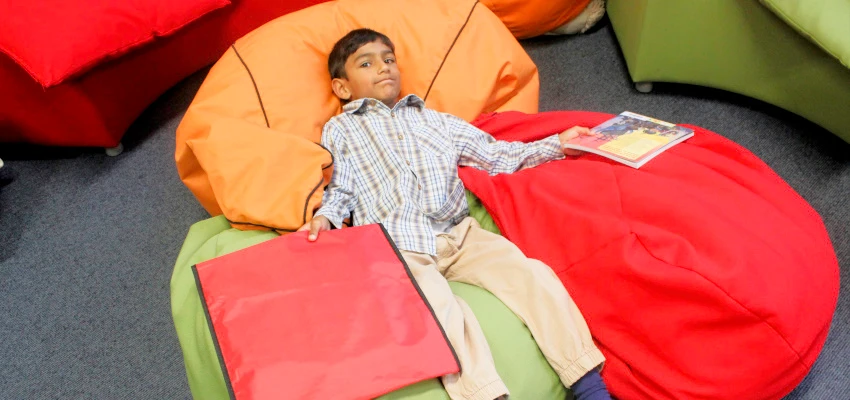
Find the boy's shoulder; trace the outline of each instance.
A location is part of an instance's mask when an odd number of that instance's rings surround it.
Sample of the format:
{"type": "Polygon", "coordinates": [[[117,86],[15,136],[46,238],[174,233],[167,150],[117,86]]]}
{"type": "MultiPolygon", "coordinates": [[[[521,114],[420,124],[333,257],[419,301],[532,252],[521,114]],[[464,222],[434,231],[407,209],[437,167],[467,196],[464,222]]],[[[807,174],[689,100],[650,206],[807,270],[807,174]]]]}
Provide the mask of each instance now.
{"type": "Polygon", "coordinates": [[[344,126],[344,119],[350,117],[349,113],[343,112],[338,114],[331,117],[324,125],[324,130],[327,130],[332,127],[341,128],[344,126]]]}
{"type": "Polygon", "coordinates": [[[324,124],[325,126],[332,125],[337,125],[339,124],[341,119],[348,115],[344,112],[333,116],[324,124]]]}

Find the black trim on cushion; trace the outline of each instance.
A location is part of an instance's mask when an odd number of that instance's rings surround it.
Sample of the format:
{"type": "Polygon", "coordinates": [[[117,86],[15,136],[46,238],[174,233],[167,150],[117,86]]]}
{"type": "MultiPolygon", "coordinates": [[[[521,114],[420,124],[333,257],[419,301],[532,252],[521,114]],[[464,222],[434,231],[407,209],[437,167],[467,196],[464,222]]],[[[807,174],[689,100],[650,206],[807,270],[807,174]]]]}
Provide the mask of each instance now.
{"type": "Polygon", "coordinates": [[[270,126],[264,106],[261,97],[258,87],[252,73],[243,59],[236,48],[235,43],[230,46],[244,67],[250,78],[256,93],[259,103],[261,109],[265,120],[266,126],[270,128],[270,126]]]}
{"type": "Polygon", "coordinates": [[[199,275],[197,269],[197,265],[193,265],[191,268],[195,279],[196,286],[200,299],[200,300],[208,325],[209,332],[213,341],[228,392],[230,399],[235,399],[235,393],[233,388],[231,379],[227,370],[224,358],[209,310],[207,304],[199,275]]]}
{"type": "MultiPolygon", "coordinates": [[[[235,400],[236,396],[232,385],[232,381],[227,369],[220,345],[203,290],[200,277],[196,265],[191,266],[196,286],[207,323],[209,332],[211,336],[218,358],[230,399],[235,400]]],[[[435,312],[422,291],[400,251],[394,242],[383,224],[377,223],[388,243],[403,266],[407,276],[423,302],[429,310],[434,322],[440,330],[446,344],[450,350],[455,361],[460,372],[460,364],[456,351],[450,342],[445,331],[436,316],[435,312]]]]}
{"type": "Polygon", "coordinates": [[[459,37],[464,30],[468,23],[474,10],[479,3],[477,0],[470,10],[466,20],[459,30],[456,36],[443,59],[429,86],[429,87],[422,101],[427,101],[428,96],[435,82],[438,77],[441,70],[447,58],[450,54],[459,37]]]}
{"type": "Polygon", "coordinates": [[[458,356],[454,348],[450,342],[445,331],[436,316],[435,312],[422,291],[400,251],[382,223],[376,224],[380,227],[388,242],[390,244],[396,255],[404,267],[408,277],[421,298],[429,310],[445,341],[452,353],[453,357],[456,362],[459,371],[461,370],[458,356]]]}

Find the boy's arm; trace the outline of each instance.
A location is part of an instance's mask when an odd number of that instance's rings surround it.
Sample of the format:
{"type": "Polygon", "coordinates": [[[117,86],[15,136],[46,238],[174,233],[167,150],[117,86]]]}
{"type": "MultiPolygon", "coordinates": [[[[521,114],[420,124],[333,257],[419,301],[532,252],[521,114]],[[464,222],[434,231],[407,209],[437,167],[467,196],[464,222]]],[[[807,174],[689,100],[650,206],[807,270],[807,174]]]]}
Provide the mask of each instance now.
{"type": "Polygon", "coordinates": [[[500,141],[462,119],[445,113],[447,127],[452,134],[454,145],[459,153],[459,164],[483,170],[492,175],[503,173],[511,173],[521,169],[532,167],[554,160],[564,159],[564,155],[558,133],[531,143],[500,141]]]}
{"type": "Polygon", "coordinates": [[[343,220],[350,215],[354,208],[353,171],[347,159],[347,154],[343,132],[339,127],[331,123],[327,123],[323,129],[321,144],[333,155],[333,173],[329,184],[323,196],[322,205],[313,217],[324,216],[337,228],[341,228],[343,220]]]}

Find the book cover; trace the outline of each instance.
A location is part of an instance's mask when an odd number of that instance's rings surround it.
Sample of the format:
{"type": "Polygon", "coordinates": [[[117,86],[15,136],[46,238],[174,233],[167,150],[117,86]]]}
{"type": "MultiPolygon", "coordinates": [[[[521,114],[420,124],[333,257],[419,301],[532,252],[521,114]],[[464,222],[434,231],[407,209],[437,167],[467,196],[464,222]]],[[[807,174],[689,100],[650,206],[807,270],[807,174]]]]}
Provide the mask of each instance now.
{"type": "Polygon", "coordinates": [[[577,137],[566,143],[563,147],[594,153],[636,168],[640,167],[669,148],[693,136],[693,130],[653,118],[627,111],[590,129],[592,134],[577,137]]]}

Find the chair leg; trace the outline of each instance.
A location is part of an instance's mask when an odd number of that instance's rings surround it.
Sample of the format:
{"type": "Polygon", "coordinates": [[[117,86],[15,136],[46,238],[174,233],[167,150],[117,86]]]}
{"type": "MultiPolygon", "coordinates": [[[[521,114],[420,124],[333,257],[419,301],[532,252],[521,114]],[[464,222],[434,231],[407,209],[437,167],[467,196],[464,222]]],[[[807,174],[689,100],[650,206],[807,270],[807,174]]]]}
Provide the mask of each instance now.
{"type": "Polygon", "coordinates": [[[115,147],[109,148],[105,148],[106,155],[112,157],[114,157],[119,155],[123,152],[124,148],[123,149],[123,144],[119,142],[119,144],[115,147]]]}
{"type": "Polygon", "coordinates": [[[636,82],[635,85],[636,90],[642,93],[650,93],[653,89],[653,83],[651,82],[636,82]]]}

